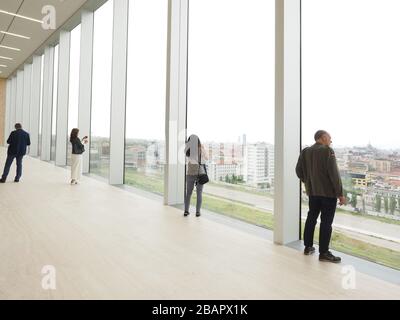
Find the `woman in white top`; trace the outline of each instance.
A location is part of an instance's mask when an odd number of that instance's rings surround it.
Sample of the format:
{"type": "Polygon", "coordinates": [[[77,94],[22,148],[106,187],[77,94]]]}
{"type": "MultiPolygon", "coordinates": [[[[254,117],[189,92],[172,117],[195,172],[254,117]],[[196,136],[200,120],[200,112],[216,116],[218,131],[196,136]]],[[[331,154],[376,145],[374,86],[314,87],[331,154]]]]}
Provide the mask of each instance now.
{"type": "Polygon", "coordinates": [[[191,135],[188,139],[186,145],[185,152],[187,159],[186,185],[185,202],[185,210],[184,215],[185,217],[189,215],[190,202],[194,187],[196,185],[197,198],[196,211],[196,215],[198,218],[201,214],[200,211],[202,203],[202,199],[203,185],[198,182],[199,175],[204,174],[205,170],[203,164],[208,158],[203,145],[201,143],[199,138],[195,135],[191,135]]]}

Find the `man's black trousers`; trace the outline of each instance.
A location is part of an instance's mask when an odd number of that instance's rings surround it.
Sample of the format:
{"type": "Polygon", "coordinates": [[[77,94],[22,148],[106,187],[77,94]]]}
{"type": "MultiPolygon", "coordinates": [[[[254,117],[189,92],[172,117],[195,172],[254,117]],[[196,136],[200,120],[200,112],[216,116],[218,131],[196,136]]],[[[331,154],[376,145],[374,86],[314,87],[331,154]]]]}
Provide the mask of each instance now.
{"type": "Polygon", "coordinates": [[[317,196],[309,196],[309,210],[305,226],[304,233],[304,245],[307,247],[312,247],[313,243],[315,227],[320,213],[321,213],[321,219],[319,239],[319,253],[326,253],[329,249],[329,245],[331,237],[332,231],[332,225],[334,218],[337,202],[337,198],[332,198],[317,196]]]}

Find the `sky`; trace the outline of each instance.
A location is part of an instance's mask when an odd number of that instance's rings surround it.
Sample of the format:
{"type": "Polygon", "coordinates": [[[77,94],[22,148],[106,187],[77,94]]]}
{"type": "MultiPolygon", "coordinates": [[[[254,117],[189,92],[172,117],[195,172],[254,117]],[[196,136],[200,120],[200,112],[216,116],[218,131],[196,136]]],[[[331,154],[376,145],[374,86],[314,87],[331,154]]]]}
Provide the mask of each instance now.
{"type": "MultiPolygon", "coordinates": [[[[400,0],[302,0],[302,19],[303,125],[303,144],[313,144],[313,133],[319,129],[328,130],[332,135],[334,146],[348,146],[372,144],[384,148],[400,148],[396,127],[400,119],[400,44],[398,40],[400,0]]],[[[274,56],[275,0],[190,0],[189,29],[188,134],[197,134],[204,141],[215,141],[234,142],[243,134],[247,134],[247,140],[251,142],[263,141],[274,143],[274,56]]],[[[127,119],[127,138],[164,139],[167,25],[167,0],[131,0],[130,4],[129,25],[127,119]]],[[[103,48],[102,54],[94,54],[94,70],[93,99],[95,114],[92,123],[92,134],[109,136],[109,109],[110,83],[96,76],[111,74],[110,26],[112,19],[112,6],[107,4],[95,15],[95,47],[103,48]]],[[[76,52],[79,48],[79,38],[72,32],[71,78],[76,79],[76,52]]],[[[76,101],[76,81],[71,81],[71,105],[76,101]]],[[[73,110],[69,118],[76,119],[73,110]]]]}
{"type": "Polygon", "coordinates": [[[349,146],[370,144],[383,148],[400,148],[400,138],[398,130],[400,115],[400,47],[399,35],[400,25],[400,1],[396,0],[303,0],[303,128],[303,142],[311,143],[314,131],[321,128],[328,130],[332,134],[333,146],[349,146]]]}
{"type": "Polygon", "coordinates": [[[191,0],[189,16],[189,64],[188,87],[188,135],[197,134],[203,142],[209,140],[216,141],[235,142],[241,134],[246,134],[249,142],[265,141],[273,144],[274,136],[274,82],[275,78],[274,69],[275,43],[275,1],[263,0],[191,0]]]}
{"type": "MultiPolygon", "coordinates": [[[[97,136],[110,137],[110,116],[111,94],[112,59],[113,16],[113,0],[109,0],[95,12],[94,17],[93,61],[92,96],[92,108],[91,131],[91,136],[97,136]]],[[[90,136],[86,132],[85,135],[90,136]]]]}

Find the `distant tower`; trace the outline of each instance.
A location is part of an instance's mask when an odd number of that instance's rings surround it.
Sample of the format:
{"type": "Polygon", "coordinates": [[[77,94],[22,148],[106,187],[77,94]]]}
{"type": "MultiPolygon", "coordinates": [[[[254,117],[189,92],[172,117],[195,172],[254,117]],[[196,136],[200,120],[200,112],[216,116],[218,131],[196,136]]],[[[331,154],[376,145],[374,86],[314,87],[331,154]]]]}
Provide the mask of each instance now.
{"type": "Polygon", "coordinates": [[[242,159],[244,159],[245,155],[245,151],[247,143],[247,139],[246,134],[243,134],[242,139],[242,159]]]}

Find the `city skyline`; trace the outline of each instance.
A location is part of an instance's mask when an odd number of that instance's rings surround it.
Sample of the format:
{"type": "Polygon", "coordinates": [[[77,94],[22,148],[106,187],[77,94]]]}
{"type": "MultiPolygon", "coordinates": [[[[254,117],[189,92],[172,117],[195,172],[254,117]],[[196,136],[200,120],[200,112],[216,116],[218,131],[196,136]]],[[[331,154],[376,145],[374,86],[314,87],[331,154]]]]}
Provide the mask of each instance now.
{"type": "MultiPolygon", "coordinates": [[[[332,149],[356,148],[361,148],[366,147],[370,145],[375,148],[381,150],[397,152],[400,152],[400,143],[398,147],[387,147],[376,145],[369,141],[363,144],[358,144],[338,145],[332,144],[332,149]]],[[[221,143],[232,144],[241,143],[238,141],[238,137],[236,137],[236,140],[232,138],[232,140],[215,140],[217,139],[209,140],[202,140],[202,143],[221,143]]],[[[137,137],[128,137],[127,135],[126,140],[131,140],[152,141],[165,142],[165,138],[159,138],[137,137]]],[[[247,144],[251,144],[264,143],[274,145],[274,142],[268,141],[259,140],[255,141],[247,141],[247,144]]],[[[92,134],[92,138],[103,139],[109,139],[109,136],[98,136],[100,135],[94,136],[92,134]]],[[[315,143],[314,141],[309,140],[309,143],[302,143],[302,147],[306,147],[315,143]]],[[[191,134],[187,134],[188,138],[191,134]]]]}

